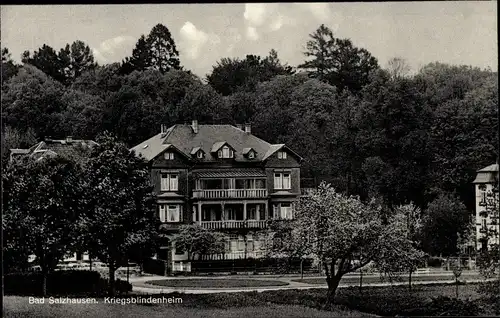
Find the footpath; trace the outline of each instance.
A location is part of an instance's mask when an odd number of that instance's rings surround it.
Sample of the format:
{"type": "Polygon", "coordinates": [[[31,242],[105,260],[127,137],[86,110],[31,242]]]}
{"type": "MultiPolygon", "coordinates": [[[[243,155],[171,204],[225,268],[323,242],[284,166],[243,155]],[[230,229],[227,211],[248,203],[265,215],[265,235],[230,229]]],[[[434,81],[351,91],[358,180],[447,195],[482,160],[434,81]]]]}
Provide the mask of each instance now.
{"type": "MultiPolygon", "coordinates": [[[[326,284],[312,284],[295,281],[300,279],[300,276],[295,275],[285,276],[264,275],[260,276],[250,275],[239,275],[237,276],[181,277],[147,276],[130,278],[130,282],[133,286],[133,291],[148,294],[157,294],[179,292],[177,293],[196,294],[225,293],[248,292],[259,292],[277,290],[327,288],[326,284]],[[281,286],[255,287],[223,288],[196,288],[170,287],[148,284],[147,281],[162,280],[189,280],[192,279],[230,279],[263,280],[273,280],[287,283],[287,285],[281,286]]],[[[447,284],[451,284],[455,282],[453,274],[447,270],[442,272],[420,273],[412,277],[418,276],[421,280],[415,280],[412,284],[417,285],[442,283],[447,284]]],[[[470,283],[475,283],[483,281],[476,271],[464,271],[460,277],[460,281],[470,283]]],[[[363,286],[374,286],[407,285],[409,282],[393,282],[392,284],[388,282],[373,282],[373,278],[379,275],[373,273],[370,275],[362,275],[366,278],[372,277],[372,283],[368,280],[363,282],[363,286]]],[[[339,288],[343,288],[353,286],[359,286],[359,282],[355,278],[359,279],[359,275],[349,275],[340,283],[339,288]]],[[[305,276],[303,280],[316,279],[324,279],[324,276],[305,276]]]]}

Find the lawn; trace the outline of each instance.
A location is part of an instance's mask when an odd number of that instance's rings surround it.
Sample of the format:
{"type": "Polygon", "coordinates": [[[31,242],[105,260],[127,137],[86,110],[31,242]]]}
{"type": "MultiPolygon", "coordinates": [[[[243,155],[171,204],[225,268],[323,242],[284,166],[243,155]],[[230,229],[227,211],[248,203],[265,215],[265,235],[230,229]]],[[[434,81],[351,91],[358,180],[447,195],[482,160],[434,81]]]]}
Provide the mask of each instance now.
{"type": "Polygon", "coordinates": [[[322,311],[304,306],[288,305],[264,304],[243,307],[223,308],[203,308],[199,306],[189,307],[180,304],[172,305],[163,304],[159,305],[131,305],[109,304],[100,303],[96,304],[52,305],[47,304],[41,305],[29,305],[27,297],[7,296],[4,299],[4,312],[3,317],[11,318],[15,317],[24,318],[40,318],[97,317],[115,317],[119,318],[136,317],[148,317],[152,318],[177,317],[189,318],[193,317],[260,317],[264,318],[275,317],[310,317],[314,318],[333,317],[372,317],[372,315],[362,313],[352,310],[337,310],[332,312],[322,311]]]}
{"type": "Polygon", "coordinates": [[[247,279],[167,279],[165,280],[160,280],[146,281],[145,284],[167,287],[174,287],[197,288],[232,288],[255,287],[283,286],[289,285],[289,283],[276,280],[269,280],[247,279]]]}
{"type": "MultiPolygon", "coordinates": [[[[435,281],[447,281],[455,279],[453,275],[441,275],[437,276],[433,275],[427,275],[423,274],[425,275],[412,276],[412,282],[437,280],[435,281]]],[[[296,282],[309,284],[316,285],[326,285],[325,278],[306,278],[304,279],[295,279],[291,281],[296,282]]],[[[378,283],[382,282],[382,281],[379,275],[371,275],[369,276],[363,276],[362,280],[363,284],[368,283],[378,283]]],[[[341,281],[341,283],[355,284],[359,283],[360,279],[359,277],[348,276],[344,276],[341,281]]],[[[458,278],[460,280],[476,279],[480,278],[477,274],[464,274],[458,278]]],[[[408,276],[403,276],[401,281],[408,282],[408,276]]]]}

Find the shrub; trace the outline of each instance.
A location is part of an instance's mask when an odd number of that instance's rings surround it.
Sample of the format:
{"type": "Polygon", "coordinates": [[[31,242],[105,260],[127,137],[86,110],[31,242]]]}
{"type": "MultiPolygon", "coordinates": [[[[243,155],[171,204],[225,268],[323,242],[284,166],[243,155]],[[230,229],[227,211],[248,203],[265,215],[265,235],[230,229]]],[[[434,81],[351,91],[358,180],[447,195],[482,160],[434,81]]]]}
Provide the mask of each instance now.
{"type": "MultiPolygon", "coordinates": [[[[73,271],[56,271],[49,274],[47,278],[47,294],[54,295],[68,295],[75,296],[79,295],[86,296],[94,295],[95,296],[105,295],[108,290],[108,280],[101,277],[98,272],[77,270],[73,271]]],[[[4,275],[4,291],[6,295],[31,295],[38,296],[42,295],[43,277],[40,272],[28,272],[24,273],[13,273],[4,275]]],[[[132,290],[132,284],[118,279],[115,282],[115,289],[117,293],[125,293],[132,290]]]]}
{"type": "Polygon", "coordinates": [[[433,298],[431,302],[425,306],[421,308],[416,309],[403,313],[408,315],[427,316],[476,316],[479,314],[480,310],[476,303],[470,300],[464,300],[443,296],[439,296],[438,298],[433,298]]]}
{"type": "Polygon", "coordinates": [[[481,296],[481,299],[486,305],[491,306],[496,315],[500,314],[500,281],[497,280],[493,281],[482,282],[478,287],[478,292],[481,296]]]}

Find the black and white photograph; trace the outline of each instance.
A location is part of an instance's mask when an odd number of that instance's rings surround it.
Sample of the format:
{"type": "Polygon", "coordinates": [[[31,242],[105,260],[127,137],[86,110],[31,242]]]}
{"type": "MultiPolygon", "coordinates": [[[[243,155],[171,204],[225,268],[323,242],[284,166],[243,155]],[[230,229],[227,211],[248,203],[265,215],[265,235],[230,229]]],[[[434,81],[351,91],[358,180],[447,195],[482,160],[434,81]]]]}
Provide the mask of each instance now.
{"type": "Polygon", "coordinates": [[[260,318],[500,316],[499,110],[497,1],[412,1],[404,2],[337,2],[65,4],[1,4],[1,78],[2,266],[3,318],[180,317],[243,317],[260,318]]]}

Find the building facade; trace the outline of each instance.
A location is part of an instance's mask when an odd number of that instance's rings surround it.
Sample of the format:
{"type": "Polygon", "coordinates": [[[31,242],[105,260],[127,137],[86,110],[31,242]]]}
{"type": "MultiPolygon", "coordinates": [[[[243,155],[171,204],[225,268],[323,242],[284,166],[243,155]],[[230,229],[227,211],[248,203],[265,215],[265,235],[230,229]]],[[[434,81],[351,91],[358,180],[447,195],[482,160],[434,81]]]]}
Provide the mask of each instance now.
{"type": "Polygon", "coordinates": [[[476,248],[479,250],[484,250],[492,246],[491,245],[500,243],[500,228],[499,221],[498,200],[499,164],[493,164],[477,171],[476,179],[474,180],[476,204],[476,248]]]}
{"type": "Polygon", "coordinates": [[[252,134],[250,125],[242,125],[237,127],[230,125],[200,125],[195,119],[192,124],[176,125],[169,128],[162,126],[160,133],[132,148],[135,153],[141,156],[148,162],[157,199],[158,216],[167,234],[157,255],[158,259],[165,260],[171,272],[191,271],[191,261],[186,253],[175,248],[175,236],[180,225],[195,223],[207,229],[224,232],[227,237],[225,254],[209,255],[199,261],[220,261],[247,258],[259,258],[263,256],[263,241],[258,232],[266,227],[268,219],[288,219],[293,217],[292,203],[300,197],[300,163],[303,158],[283,144],[271,144],[252,134]]]}

